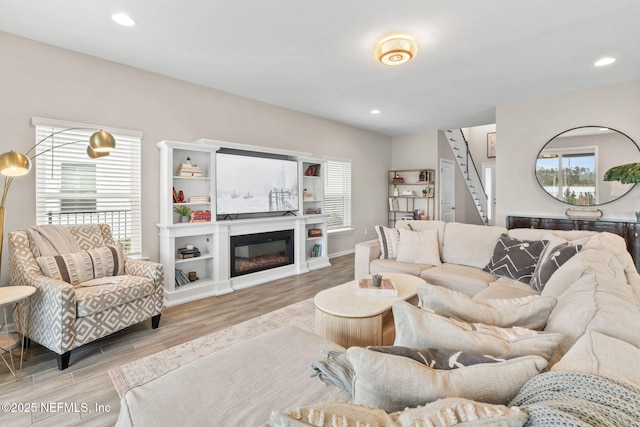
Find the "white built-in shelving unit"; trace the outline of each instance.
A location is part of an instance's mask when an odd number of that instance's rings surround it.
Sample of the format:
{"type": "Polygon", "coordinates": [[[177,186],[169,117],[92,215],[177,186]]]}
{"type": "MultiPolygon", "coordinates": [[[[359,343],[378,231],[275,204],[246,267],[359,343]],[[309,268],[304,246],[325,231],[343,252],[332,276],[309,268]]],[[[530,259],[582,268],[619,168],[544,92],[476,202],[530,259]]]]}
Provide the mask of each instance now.
{"type": "Polygon", "coordinates": [[[303,273],[330,265],[327,253],[326,216],[323,211],[323,183],[324,161],[312,158],[309,154],[213,140],[199,140],[193,143],[162,141],[157,144],[160,152],[160,203],[159,242],[160,262],[164,265],[165,304],[171,306],[210,296],[219,295],[280,278],[303,273]],[[216,218],[216,151],[225,148],[265,154],[284,155],[298,162],[300,195],[298,209],[291,215],[236,217],[232,219],[216,218]],[[294,229],[294,264],[234,277],[230,276],[230,236],[283,230],[294,229]],[[175,212],[175,207],[187,206],[193,211],[209,211],[211,220],[202,222],[181,222],[181,216],[175,212]],[[197,280],[178,286],[175,277],[176,270],[195,273],[197,280]],[[189,162],[200,170],[197,176],[182,176],[178,173],[181,164],[189,162]],[[199,249],[200,256],[189,258],[178,258],[179,249],[185,248],[190,244],[199,249]],[[174,191],[179,195],[181,190],[184,201],[174,199],[174,191]],[[305,198],[303,192],[304,188],[312,196],[305,198]]]}

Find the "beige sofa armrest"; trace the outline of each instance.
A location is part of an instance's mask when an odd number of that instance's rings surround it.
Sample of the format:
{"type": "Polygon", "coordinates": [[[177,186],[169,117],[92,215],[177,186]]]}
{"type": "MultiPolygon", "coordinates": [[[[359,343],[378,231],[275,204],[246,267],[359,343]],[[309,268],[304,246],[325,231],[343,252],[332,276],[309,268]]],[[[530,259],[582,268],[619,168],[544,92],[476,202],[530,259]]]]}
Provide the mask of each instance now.
{"type": "Polygon", "coordinates": [[[378,239],[362,242],[355,245],[355,262],[354,279],[359,279],[366,276],[370,273],[370,263],[372,260],[380,257],[381,251],[378,239]]]}
{"type": "Polygon", "coordinates": [[[145,260],[140,260],[127,257],[125,259],[124,271],[127,275],[147,277],[153,280],[157,288],[158,287],[163,287],[163,280],[164,268],[163,264],[145,260]]]}

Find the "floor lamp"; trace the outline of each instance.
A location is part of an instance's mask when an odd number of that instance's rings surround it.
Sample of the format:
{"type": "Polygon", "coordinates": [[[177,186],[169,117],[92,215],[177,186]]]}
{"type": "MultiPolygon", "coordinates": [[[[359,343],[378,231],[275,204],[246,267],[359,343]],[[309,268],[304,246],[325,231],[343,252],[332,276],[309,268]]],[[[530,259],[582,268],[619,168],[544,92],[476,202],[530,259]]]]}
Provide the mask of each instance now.
{"type": "MultiPolygon", "coordinates": [[[[60,147],[86,141],[82,140],[67,142],[52,147],[39,153],[33,152],[37,147],[48,139],[62,133],[74,130],[96,130],[89,128],[68,128],[50,134],[37,142],[24,154],[13,151],[6,152],[0,155],[0,174],[5,176],[4,187],[0,201],[0,273],[2,270],[2,261],[4,230],[4,223],[7,195],[14,178],[25,175],[31,170],[31,161],[37,157],[45,153],[60,147]]],[[[114,149],[116,144],[115,140],[111,134],[102,130],[98,130],[91,135],[87,149],[87,156],[94,159],[106,156],[114,149]]]]}

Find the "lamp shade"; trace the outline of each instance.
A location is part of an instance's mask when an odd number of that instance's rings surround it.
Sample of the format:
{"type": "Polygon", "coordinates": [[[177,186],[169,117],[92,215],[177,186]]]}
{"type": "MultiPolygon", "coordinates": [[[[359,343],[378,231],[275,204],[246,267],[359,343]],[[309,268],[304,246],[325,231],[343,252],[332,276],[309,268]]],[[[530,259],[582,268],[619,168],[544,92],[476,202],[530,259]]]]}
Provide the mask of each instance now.
{"type": "Polygon", "coordinates": [[[7,176],[19,176],[26,175],[30,170],[31,166],[31,162],[28,157],[21,153],[13,151],[9,151],[0,155],[0,174],[7,176]]]}
{"type": "Polygon", "coordinates": [[[99,153],[109,152],[115,149],[116,144],[115,140],[111,134],[105,131],[98,131],[91,135],[89,143],[93,151],[99,153]]]}
{"type": "Polygon", "coordinates": [[[107,156],[109,155],[109,151],[98,152],[96,151],[89,145],[86,150],[88,155],[91,159],[95,159],[107,156]]]}

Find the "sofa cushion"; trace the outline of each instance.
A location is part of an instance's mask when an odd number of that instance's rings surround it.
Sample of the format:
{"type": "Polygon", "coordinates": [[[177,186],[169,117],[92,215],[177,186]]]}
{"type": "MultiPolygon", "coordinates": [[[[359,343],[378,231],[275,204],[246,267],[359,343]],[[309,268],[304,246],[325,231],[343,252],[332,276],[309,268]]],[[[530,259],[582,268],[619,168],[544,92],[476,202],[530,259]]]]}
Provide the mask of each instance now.
{"type": "Polygon", "coordinates": [[[595,331],[591,331],[584,334],[550,370],[578,371],[600,375],[620,381],[630,382],[636,386],[640,386],[640,371],[637,366],[640,359],[640,347],[595,331]]]}
{"type": "Polygon", "coordinates": [[[399,231],[397,228],[393,228],[377,225],[374,228],[377,234],[381,253],[380,255],[380,259],[395,259],[397,256],[397,252],[399,241],[399,231]]]}
{"type": "Polygon", "coordinates": [[[547,282],[550,278],[558,269],[561,266],[582,249],[582,245],[570,245],[567,243],[562,243],[552,248],[547,253],[544,259],[541,258],[533,274],[530,284],[533,289],[540,293],[544,288],[547,282]]]}
{"type": "Polygon", "coordinates": [[[92,279],[119,275],[123,274],[124,268],[124,257],[120,245],[109,245],[103,247],[72,253],[50,256],[37,257],[36,261],[44,275],[75,285],[92,279]]]}
{"type": "Polygon", "coordinates": [[[394,318],[396,333],[394,345],[418,348],[436,348],[449,351],[460,351],[473,352],[494,355],[506,354],[527,355],[539,355],[548,360],[553,354],[562,338],[562,334],[541,332],[519,327],[503,328],[477,323],[468,323],[441,316],[430,311],[418,308],[404,301],[400,300],[395,302],[392,307],[394,318]]]}
{"type": "Polygon", "coordinates": [[[551,361],[553,365],[576,343],[579,338],[589,331],[594,331],[631,343],[640,343],[640,328],[629,326],[640,324],[640,310],[633,290],[626,280],[624,269],[615,254],[604,250],[584,249],[559,269],[557,274],[575,259],[581,259],[584,267],[584,274],[572,283],[566,291],[558,297],[558,302],[550,316],[545,329],[547,331],[562,333],[564,337],[551,361]]]}
{"type": "Polygon", "coordinates": [[[539,259],[548,242],[544,240],[524,240],[516,239],[505,234],[502,234],[496,243],[492,257],[483,270],[490,273],[500,276],[505,276],[525,283],[529,283],[539,259]]]}
{"type": "Polygon", "coordinates": [[[457,291],[468,295],[473,296],[487,287],[491,283],[495,281],[497,277],[478,268],[455,264],[447,263],[420,272],[420,277],[429,283],[457,291]]]}
{"type": "Polygon", "coordinates": [[[495,404],[505,404],[512,399],[526,382],[546,367],[547,363],[544,358],[537,356],[524,356],[495,363],[486,363],[450,370],[438,370],[427,366],[410,358],[373,351],[360,347],[351,347],[346,352],[355,372],[353,387],[353,403],[373,406],[389,411],[399,411],[407,407],[414,407],[448,397],[460,397],[495,404]]]}
{"type": "Polygon", "coordinates": [[[77,286],[75,290],[77,309],[76,317],[85,317],[134,300],[153,294],[155,291],[155,286],[152,280],[146,277],[136,276],[123,275],[112,277],[109,283],[103,283],[98,286],[77,286]]]}
{"type": "Polygon", "coordinates": [[[464,265],[478,268],[482,268],[488,263],[492,256],[495,245],[500,235],[507,232],[506,228],[495,226],[490,226],[467,224],[451,222],[446,224],[445,228],[441,258],[444,263],[450,263],[464,265]]]}
{"type": "Polygon", "coordinates": [[[545,325],[550,314],[557,301],[555,297],[545,297],[538,295],[534,295],[518,298],[480,299],[473,299],[465,294],[429,284],[419,284],[417,290],[420,306],[431,310],[437,314],[472,323],[476,322],[503,327],[518,326],[531,329],[542,329],[545,325]]]}
{"type": "Polygon", "coordinates": [[[437,230],[433,229],[431,230],[415,231],[407,229],[399,229],[400,239],[398,245],[396,261],[401,262],[432,265],[436,266],[441,264],[437,230]]]}
{"type": "Polygon", "coordinates": [[[465,426],[520,427],[524,425],[528,418],[527,414],[517,408],[512,408],[502,405],[494,405],[461,398],[446,398],[425,405],[413,408],[407,408],[402,411],[390,413],[378,408],[350,403],[329,402],[294,408],[284,411],[273,411],[268,424],[272,427],[298,427],[313,426],[332,427],[336,426],[345,427],[360,427],[364,426],[377,427],[381,426],[390,427],[413,427],[420,426],[443,427],[465,426]]]}
{"type": "Polygon", "coordinates": [[[405,263],[387,259],[375,259],[370,262],[369,270],[371,274],[379,274],[391,272],[396,273],[403,273],[415,276],[420,276],[422,272],[434,266],[425,264],[405,263]]]}
{"type": "Polygon", "coordinates": [[[475,295],[472,299],[485,299],[508,298],[518,298],[533,295],[539,295],[530,285],[505,277],[499,277],[498,279],[491,283],[484,289],[475,295]]]}

